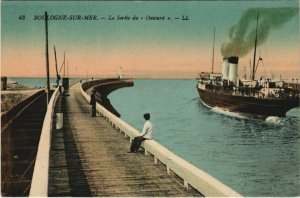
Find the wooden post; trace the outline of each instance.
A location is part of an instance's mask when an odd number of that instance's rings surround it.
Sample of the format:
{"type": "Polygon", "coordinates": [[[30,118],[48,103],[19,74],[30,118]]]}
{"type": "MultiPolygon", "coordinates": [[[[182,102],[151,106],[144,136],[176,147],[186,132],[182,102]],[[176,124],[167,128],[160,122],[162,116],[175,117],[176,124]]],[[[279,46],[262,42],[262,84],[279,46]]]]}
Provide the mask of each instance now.
{"type": "Polygon", "coordinates": [[[45,26],[46,42],[46,63],[47,79],[47,104],[49,103],[50,97],[50,87],[49,72],[49,60],[48,45],[48,15],[46,11],[45,13],[45,26]]]}
{"type": "Polygon", "coordinates": [[[55,44],[54,46],[54,50],[55,60],[56,70],[56,74],[57,80],[56,78],[57,86],[58,87],[59,86],[59,82],[60,78],[58,70],[57,63],[56,51],[55,44]]]}
{"type": "Polygon", "coordinates": [[[158,160],[154,155],[154,164],[158,164],[158,160]]]}
{"type": "Polygon", "coordinates": [[[184,187],[188,190],[189,189],[189,185],[187,181],[185,179],[184,182],[184,187]]]}
{"type": "Polygon", "coordinates": [[[171,174],[169,166],[167,164],[166,168],[167,166],[167,173],[170,175],[171,174]]]}

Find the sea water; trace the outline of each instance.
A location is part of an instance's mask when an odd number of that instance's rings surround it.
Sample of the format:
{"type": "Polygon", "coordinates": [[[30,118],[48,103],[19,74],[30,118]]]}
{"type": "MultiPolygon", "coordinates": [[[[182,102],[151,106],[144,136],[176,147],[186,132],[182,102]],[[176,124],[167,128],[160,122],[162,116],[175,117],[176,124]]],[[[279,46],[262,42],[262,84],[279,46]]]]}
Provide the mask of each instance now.
{"type": "MultiPolygon", "coordinates": [[[[8,84],[10,82],[16,82],[20,85],[29,86],[27,87],[34,88],[46,88],[47,86],[47,78],[33,77],[22,78],[20,77],[8,77],[7,80],[8,84]]],[[[49,78],[50,86],[52,85],[56,85],[56,78],[49,78]]],[[[70,78],[69,83],[75,82],[81,80],[78,78],[70,78]]],[[[60,80],[60,84],[62,84],[62,80],[60,80]]]]}
{"type": "Polygon", "coordinates": [[[134,87],[117,90],[109,95],[112,105],[121,113],[121,118],[141,131],[144,122],[143,114],[147,112],[151,113],[151,119],[155,127],[154,134],[154,139],[181,157],[219,180],[244,196],[300,196],[300,108],[291,109],[286,118],[271,118],[267,121],[239,117],[205,107],[200,101],[195,80],[134,80],[134,87]]]}
{"type": "MultiPolygon", "coordinates": [[[[13,81],[19,83],[17,84],[28,86],[34,88],[45,88],[47,85],[47,81],[46,77],[44,78],[19,78],[9,77],[7,80],[7,82],[9,82],[13,81]]],[[[56,84],[56,78],[50,78],[50,83],[56,84]]]]}

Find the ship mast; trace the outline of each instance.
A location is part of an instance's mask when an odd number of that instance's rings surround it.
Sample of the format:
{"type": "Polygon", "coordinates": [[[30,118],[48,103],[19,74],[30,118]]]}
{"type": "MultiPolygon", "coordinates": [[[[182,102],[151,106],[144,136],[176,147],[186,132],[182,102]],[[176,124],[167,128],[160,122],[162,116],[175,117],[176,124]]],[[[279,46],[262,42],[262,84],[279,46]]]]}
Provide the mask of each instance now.
{"type": "Polygon", "coordinates": [[[69,79],[69,61],[67,61],[67,76],[69,79]]]}
{"type": "Polygon", "coordinates": [[[214,28],[214,32],[213,43],[213,47],[212,60],[212,68],[211,73],[214,73],[214,55],[215,41],[215,26],[214,28]]]}
{"type": "Polygon", "coordinates": [[[64,71],[63,76],[66,77],[65,72],[65,50],[64,53],[64,62],[63,60],[64,67],[64,71]]]}
{"type": "Polygon", "coordinates": [[[256,32],[255,38],[254,51],[253,65],[252,80],[256,79],[255,78],[255,71],[256,65],[255,67],[256,58],[256,54],[257,40],[258,25],[258,14],[257,12],[257,17],[256,32]]]}

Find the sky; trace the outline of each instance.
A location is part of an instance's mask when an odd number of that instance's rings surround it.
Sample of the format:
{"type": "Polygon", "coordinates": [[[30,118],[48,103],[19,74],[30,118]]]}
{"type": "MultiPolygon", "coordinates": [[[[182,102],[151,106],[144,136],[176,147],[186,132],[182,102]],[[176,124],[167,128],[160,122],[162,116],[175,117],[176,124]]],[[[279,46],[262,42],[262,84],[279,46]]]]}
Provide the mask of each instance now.
{"type": "MultiPolygon", "coordinates": [[[[1,75],[11,77],[46,77],[45,38],[45,22],[42,18],[46,10],[53,18],[48,21],[50,73],[52,77],[56,77],[53,47],[56,47],[58,67],[62,67],[64,52],[66,66],[65,75],[69,77],[113,77],[118,75],[118,71],[121,66],[125,77],[150,78],[195,78],[201,71],[211,71],[212,62],[214,30],[215,29],[214,72],[220,72],[223,58],[221,51],[222,44],[230,42],[230,31],[233,26],[237,25],[245,12],[250,9],[278,8],[275,15],[282,16],[290,13],[283,11],[289,8],[298,10],[278,27],[271,24],[265,42],[258,47],[258,53],[264,60],[259,63],[258,74],[268,76],[272,75],[277,76],[281,75],[287,78],[300,78],[299,31],[299,1],[276,1],[143,1],[31,1],[7,1],[1,2],[1,75]],[[96,20],[84,20],[84,17],[90,15],[96,16],[96,20]],[[149,20],[149,17],[164,17],[164,20],[149,20]],[[128,16],[130,20],[115,20],[119,17],[128,16]],[[63,15],[67,16],[65,20],[54,18],[63,15]],[[79,14],[83,19],[72,20],[79,14]],[[139,17],[133,21],[133,16],[139,17]],[[186,17],[190,20],[181,20],[186,17]]],[[[239,75],[249,74],[250,66],[249,60],[253,61],[253,49],[244,56],[239,58],[239,75]]],[[[253,21],[248,24],[252,29],[256,27],[253,21]]],[[[64,75],[63,68],[60,74],[64,75]]]]}

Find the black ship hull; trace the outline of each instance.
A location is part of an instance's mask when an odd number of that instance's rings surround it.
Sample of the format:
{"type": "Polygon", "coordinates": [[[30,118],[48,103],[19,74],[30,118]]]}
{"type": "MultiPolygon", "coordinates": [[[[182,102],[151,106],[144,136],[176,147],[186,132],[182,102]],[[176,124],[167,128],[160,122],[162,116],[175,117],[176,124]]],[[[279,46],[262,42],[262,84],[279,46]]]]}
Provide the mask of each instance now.
{"type": "Polygon", "coordinates": [[[241,96],[229,95],[218,92],[208,91],[197,88],[201,99],[204,103],[210,107],[217,107],[228,110],[228,111],[235,112],[247,115],[264,118],[271,116],[285,117],[287,112],[291,109],[299,106],[299,98],[292,98],[284,100],[280,99],[274,99],[258,98],[241,96]]]}

